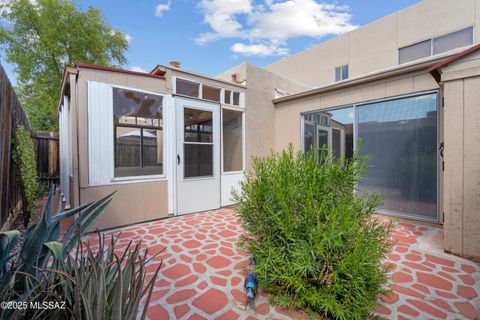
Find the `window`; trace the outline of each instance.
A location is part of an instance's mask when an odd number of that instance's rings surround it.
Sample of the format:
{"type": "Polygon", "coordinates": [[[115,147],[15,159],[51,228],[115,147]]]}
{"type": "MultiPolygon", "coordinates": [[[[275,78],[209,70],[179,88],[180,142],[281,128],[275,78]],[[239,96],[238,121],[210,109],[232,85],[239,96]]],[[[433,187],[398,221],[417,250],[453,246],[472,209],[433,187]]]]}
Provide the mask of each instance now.
{"type": "Polygon", "coordinates": [[[431,40],[421,42],[402,48],[399,49],[399,62],[400,64],[427,57],[431,55],[431,40]]]}
{"type": "Polygon", "coordinates": [[[220,88],[213,87],[206,85],[202,85],[202,98],[206,100],[217,101],[215,102],[220,102],[220,98],[221,90],[220,88]]]}
{"type": "Polygon", "coordinates": [[[240,102],[240,94],[239,92],[235,92],[234,90],[233,95],[233,105],[238,106],[239,106],[240,102]]]}
{"type": "Polygon", "coordinates": [[[184,108],[184,177],[186,178],[210,176],[213,176],[213,128],[212,124],[213,114],[211,111],[205,111],[196,109],[184,108]]]}
{"type": "Polygon", "coordinates": [[[473,44],[473,26],[465,29],[448,34],[437,38],[433,39],[433,54],[437,54],[442,53],[447,51],[466,46],[473,44]]]}
{"type": "Polygon", "coordinates": [[[226,109],[222,109],[223,142],[223,171],[226,172],[243,171],[243,136],[242,117],[243,113],[240,111],[226,109]]]}
{"type": "Polygon", "coordinates": [[[399,62],[400,64],[431,56],[432,55],[438,54],[462,47],[468,46],[473,44],[473,27],[463,29],[436,38],[430,39],[408,46],[399,49],[399,62]]]}
{"type": "Polygon", "coordinates": [[[335,81],[339,81],[348,79],[348,73],[349,73],[348,69],[348,65],[344,65],[335,68],[335,81]]]}
{"type": "Polygon", "coordinates": [[[163,174],[163,97],[158,95],[149,94],[121,88],[113,88],[113,105],[115,148],[115,177],[135,176],[146,175],[156,175],[163,174]]]}
{"type": "Polygon", "coordinates": [[[228,90],[225,90],[224,93],[224,103],[227,104],[231,104],[231,97],[232,91],[228,90]]]}
{"type": "Polygon", "coordinates": [[[200,84],[198,83],[182,79],[177,78],[176,81],[176,92],[174,93],[178,94],[192,97],[197,98],[199,97],[199,92],[200,84]]]}

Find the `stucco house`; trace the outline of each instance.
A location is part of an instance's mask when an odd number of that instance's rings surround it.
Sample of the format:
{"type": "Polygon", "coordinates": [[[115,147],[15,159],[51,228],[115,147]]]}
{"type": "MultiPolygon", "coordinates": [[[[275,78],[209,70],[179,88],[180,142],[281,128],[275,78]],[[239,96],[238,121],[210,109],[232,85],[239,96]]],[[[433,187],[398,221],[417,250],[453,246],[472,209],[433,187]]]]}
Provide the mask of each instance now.
{"type": "Polygon", "coordinates": [[[385,197],[380,213],[444,226],[444,250],[467,257],[480,259],[480,94],[480,0],[426,0],[262,68],[248,63],[241,64],[215,77],[211,77],[184,70],[178,62],[156,66],[149,74],[80,63],[73,67],[66,68],[58,108],[60,123],[61,165],[61,188],[66,206],[75,206],[95,200],[116,190],[112,203],[96,227],[107,228],[176,215],[213,209],[232,204],[231,191],[237,188],[251,166],[251,157],[285,149],[291,143],[298,150],[328,147],[335,156],[348,158],[361,140],[363,144],[361,151],[371,156],[370,169],[358,186],[362,190],[380,193],[385,197]]]}

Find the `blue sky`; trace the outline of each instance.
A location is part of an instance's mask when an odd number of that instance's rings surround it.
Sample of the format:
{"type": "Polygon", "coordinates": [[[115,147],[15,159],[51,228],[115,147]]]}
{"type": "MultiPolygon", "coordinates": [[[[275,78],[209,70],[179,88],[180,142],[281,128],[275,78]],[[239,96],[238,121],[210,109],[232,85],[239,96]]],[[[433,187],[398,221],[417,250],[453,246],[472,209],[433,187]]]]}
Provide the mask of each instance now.
{"type": "MultiPolygon", "coordinates": [[[[156,64],[166,64],[171,60],[181,61],[183,68],[209,75],[215,75],[245,61],[264,66],[291,54],[298,52],[358,26],[366,24],[417,2],[418,0],[233,0],[138,0],[134,1],[122,0],[78,0],[79,7],[85,8],[92,6],[99,8],[112,27],[126,33],[131,38],[129,50],[126,54],[128,62],[123,68],[150,71],[156,64]]],[[[15,78],[11,66],[7,65],[2,57],[2,63],[12,80],[15,78]]]]}

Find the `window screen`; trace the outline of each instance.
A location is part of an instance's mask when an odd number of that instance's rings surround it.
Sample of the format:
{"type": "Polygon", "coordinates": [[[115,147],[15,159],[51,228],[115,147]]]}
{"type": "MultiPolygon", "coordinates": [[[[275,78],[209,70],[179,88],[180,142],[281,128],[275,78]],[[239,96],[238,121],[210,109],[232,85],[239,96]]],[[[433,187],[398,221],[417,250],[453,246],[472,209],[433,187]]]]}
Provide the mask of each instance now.
{"type": "Polygon", "coordinates": [[[226,172],[239,171],[243,170],[243,142],[242,135],[243,137],[242,120],[242,112],[228,109],[223,109],[222,112],[223,140],[223,171],[226,172]]]}
{"type": "Polygon", "coordinates": [[[163,97],[121,88],[113,88],[113,107],[115,146],[115,177],[162,174],[163,172],[163,97]]]}
{"type": "Polygon", "coordinates": [[[203,99],[208,100],[219,102],[220,102],[220,98],[221,90],[220,88],[212,87],[207,85],[203,85],[202,88],[202,93],[203,99]]]}
{"type": "Polygon", "coordinates": [[[433,46],[434,54],[438,54],[441,53],[458,48],[470,45],[473,43],[473,29],[474,28],[471,27],[455,32],[433,39],[433,46]]]}
{"type": "Polygon", "coordinates": [[[192,97],[198,98],[199,96],[199,88],[200,84],[186,80],[182,79],[176,79],[176,94],[179,94],[192,97]]]}
{"type": "Polygon", "coordinates": [[[361,154],[369,156],[368,169],[359,184],[360,190],[383,195],[382,209],[395,212],[413,215],[429,219],[436,220],[437,214],[437,102],[436,93],[419,96],[379,102],[358,106],[357,111],[358,125],[357,129],[358,139],[362,141],[361,154]]]}
{"type": "Polygon", "coordinates": [[[399,62],[400,64],[408,62],[426,57],[431,56],[431,39],[426,41],[421,42],[405,47],[399,49],[399,62]]]}

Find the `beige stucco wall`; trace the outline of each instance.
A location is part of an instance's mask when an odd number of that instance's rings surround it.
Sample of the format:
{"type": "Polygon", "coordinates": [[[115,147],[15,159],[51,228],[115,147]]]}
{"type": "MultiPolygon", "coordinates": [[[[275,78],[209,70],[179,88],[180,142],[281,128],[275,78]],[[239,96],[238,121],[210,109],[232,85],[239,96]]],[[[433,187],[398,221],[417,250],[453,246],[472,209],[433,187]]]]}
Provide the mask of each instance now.
{"type": "Polygon", "coordinates": [[[269,70],[291,79],[305,84],[309,86],[320,86],[335,81],[335,67],[349,63],[349,78],[382,69],[398,65],[398,48],[474,25],[474,42],[479,43],[480,27],[478,23],[480,16],[480,0],[424,0],[419,3],[356,29],[350,32],[293,55],[280,60],[266,67],[269,70]]]}
{"type": "Polygon", "coordinates": [[[88,94],[87,86],[88,81],[95,81],[160,93],[169,93],[166,81],[162,79],[94,69],[80,68],[77,80],[74,84],[76,92],[72,95],[75,100],[74,109],[73,117],[75,124],[73,128],[75,143],[71,146],[79,151],[72,154],[79,156],[74,157],[73,192],[77,195],[72,203],[76,206],[97,200],[112,192],[117,191],[111,203],[95,228],[104,228],[118,226],[136,222],[160,218],[168,216],[168,201],[167,180],[160,180],[144,182],[118,183],[106,186],[94,187],[89,186],[88,179],[88,111],[88,94]]]}
{"type": "Polygon", "coordinates": [[[444,186],[444,246],[447,251],[470,258],[480,259],[480,108],[480,53],[476,52],[448,66],[442,70],[442,80],[444,88],[444,98],[445,103],[444,110],[445,118],[444,127],[445,145],[444,154],[445,168],[444,177],[445,181],[444,186]]]}
{"type": "Polygon", "coordinates": [[[252,156],[265,156],[275,149],[275,140],[278,134],[275,130],[275,108],[272,101],[275,97],[275,89],[279,89],[285,92],[292,94],[300,92],[309,89],[309,88],[301,84],[293,82],[288,79],[256,66],[248,63],[245,63],[217,76],[224,79],[231,79],[231,73],[239,73],[239,81],[246,81],[247,89],[245,102],[246,108],[245,118],[246,160],[246,169],[251,170],[251,164],[252,156]]]}

